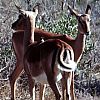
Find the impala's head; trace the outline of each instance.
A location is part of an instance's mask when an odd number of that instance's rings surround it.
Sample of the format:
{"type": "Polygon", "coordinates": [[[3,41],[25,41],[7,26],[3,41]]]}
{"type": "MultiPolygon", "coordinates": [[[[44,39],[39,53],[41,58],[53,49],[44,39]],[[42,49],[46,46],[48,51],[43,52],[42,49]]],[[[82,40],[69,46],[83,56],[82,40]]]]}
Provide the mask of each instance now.
{"type": "Polygon", "coordinates": [[[68,5],[68,7],[72,15],[75,15],[78,21],[78,29],[79,33],[85,34],[88,35],[90,34],[90,21],[91,9],[90,5],[87,5],[87,7],[85,13],[86,14],[80,14],[76,11],[73,9],[68,5]]]}
{"type": "Polygon", "coordinates": [[[24,20],[22,15],[21,14],[17,17],[19,18],[13,23],[12,24],[12,29],[16,31],[24,30],[24,23],[23,25],[24,20]]]}
{"type": "Polygon", "coordinates": [[[35,22],[36,17],[38,13],[38,9],[34,9],[34,11],[26,11],[17,6],[16,7],[19,11],[20,14],[17,21],[15,21],[12,25],[12,29],[17,30],[17,31],[20,30],[24,30],[24,26],[23,22],[24,22],[26,17],[29,17],[31,21],[34,21],[35,22]]]}

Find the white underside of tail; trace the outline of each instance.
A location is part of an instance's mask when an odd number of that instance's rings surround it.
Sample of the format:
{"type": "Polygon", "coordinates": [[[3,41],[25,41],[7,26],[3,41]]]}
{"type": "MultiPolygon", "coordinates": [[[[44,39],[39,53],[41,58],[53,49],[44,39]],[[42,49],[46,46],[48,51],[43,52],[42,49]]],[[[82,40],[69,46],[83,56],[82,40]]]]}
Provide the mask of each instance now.
{"type": "Polygon", "coordinates": [[[71,60],[69,60],[68,65],[66,62],[66,66],[65,64],[66,68],[64,68],[58,64],[58,68],[62,71],[68,72],[75,71],[76,67],[77,67],[77,63],[71,60]],[[72,69],[67,69],[67,68],[71,68],[72,69]]]}
{"type": "MultiPolygon", "coordinates": [[[[60,67],[58,63],[58,67],[61,71],[72,72],[70,71],[75,71],[76,67],[77,67],[77,63],[75,62],[74,61],[74,52],[72,50],[68,51],[70,50],[65,50],[67,54],[66,58],[67,59],[63,60],[64,53],[64,49],[63,49],[60,55],[60,60],[62,64],[62,66],[61,64],[60,67]]],[[[59,55],[58,54],[58,56],[59,56],[59,55]]]]}

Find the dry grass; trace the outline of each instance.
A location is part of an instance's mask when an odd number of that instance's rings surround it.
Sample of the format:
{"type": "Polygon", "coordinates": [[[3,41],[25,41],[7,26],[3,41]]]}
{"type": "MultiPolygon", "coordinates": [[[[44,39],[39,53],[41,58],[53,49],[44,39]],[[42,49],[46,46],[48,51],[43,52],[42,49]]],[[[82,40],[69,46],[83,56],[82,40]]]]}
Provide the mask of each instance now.
{"type": "MultiPolygon", "coordinates": [[[[20,79],[21,80],[20,78],[17,82],[16,87],[16,100],[31,100],[30,95],[28,89],[28,85],[26,84],[23,83],[25,82],[20,83],[20,79]]],[[[10,88],[9,81],[0,81],[0,100],[10,100],[10,95],[11,97],[10,93],[11,94],[10,88]]],[[[98,97],[94,97],[94,98],[88,94],[83,96],[83,94],[81,93],[77,93],[77,100],[100,100],[100,98],[98,97]]],[[[45,96],[45,100],[55,100],[54,94],[53,93],[50,87],[48,85],[46,88],[45,96]]],[[[38,96],[39,92],[39,84],[37,85],[36,94],[36,100],[39,100],[39,94],[38,96]]],[[[61,87],[60,84],[59,87],[61,87]]],[[[61,89],[60,90],[61,92],[61,89]]]]}

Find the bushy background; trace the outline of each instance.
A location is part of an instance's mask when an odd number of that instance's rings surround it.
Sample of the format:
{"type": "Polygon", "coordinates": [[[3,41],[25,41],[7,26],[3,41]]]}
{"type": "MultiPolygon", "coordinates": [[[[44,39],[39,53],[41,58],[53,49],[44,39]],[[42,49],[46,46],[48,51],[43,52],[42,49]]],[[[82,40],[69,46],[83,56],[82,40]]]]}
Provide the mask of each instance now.
{"type": "MultiPolygon", "coordinates": [[[[16,20],[18,16],[18,12],[14,4],[16,3],[16,4],[20,6],[24,9],[28,9],[28,8],[32,9],[35,4],[40,3],[39,10],[39,14],[37,18],[36,25],[37,28],[41,28],[48,31],[58,33],[67,34],[73,37],[74,38],[76,37],[77,29],[77,23],[75,17],[73,17],[69,14],[67,6],[64,6],[63,11],[62,8],[62,1],[70,2],[69,3],[72,7],[74,3],[75,5],[75,9],[78,9],[78,11],[84,13],[85,11],[86,6],[89,2],[92,8],[91,23],[91,32],[92,32],[91,36],[87,37],[86,46],[81,60],[78,65],[78,68],[75,73],[75,88],[76,95],[79,100],[81,99],[90,100],[99,100],[100,92],[100,65],[99,67],[100,61],[100,54],[99,50],[100,44],[100,34],[99,36],[100,30],[100,0],[0,0],[0,100],[10,100],[10,89],[8,77],[12,72],[14,70],[15,66],[16,59],[12,48],[12,40],[13,31],[11,28],[12,23],[16,20]]],[[[16,96],[16,100],[30,100],[30,96],[29,94],[27,82],[27,78],[25,74],[24,74],[18,79],[17,83],[16,96]]],[[[48,99],[54,100],[54,96],[52,96],[53,94],[50,88],[47,86],[46,91],[47,91],[45,94],[46,100],[50,100],[48,99]]],[[[38,93],[39,89],[37,87],[37,95],[38,93]]],[[[38,96],[37,96],[37,100],[39,100],[38,96]]]]}

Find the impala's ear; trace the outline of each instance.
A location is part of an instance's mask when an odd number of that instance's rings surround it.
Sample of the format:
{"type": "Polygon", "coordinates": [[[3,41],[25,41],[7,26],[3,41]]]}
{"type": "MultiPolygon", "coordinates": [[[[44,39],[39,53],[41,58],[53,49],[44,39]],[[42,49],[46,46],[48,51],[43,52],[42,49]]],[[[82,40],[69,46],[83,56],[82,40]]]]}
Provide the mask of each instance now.
{"type": "Polygon", "coordinates": [[[90,15],[91,13],[91,7],[92,6],[88,5],[87,6],[85,13],[90,15]]]}
{"type": "Polygon", "coordinates": [[[24,14],[25,14],[25,10],[24,10],[20,7],[16,5],[15,5],[19,12],[19,13],[24,14]]]}
{"type": "Polygon", "coordinates": [[[38,9],[35,9],[36,16],[38,13],[38,9]]]}
{"type": "Polygon", "coordinates": [[[78,12],[73,9],[72,8],[69,4],[68,6],[68,10],[69,9],[71,14],[77,16],[75,17],[79,16],[78,12]]]}
{"type": "Polygon", "coordinates": [[[40,4],[36,4],[33,8],[33,12],[37,13],[36,14],[37,16],[38,12],[38,9],[40,4]]]}
{"type": "Polygon", "coordinates": [[[20,12],[21,7],[20,7],[15,4],[16,7],[19,12],[20,12]]]}

